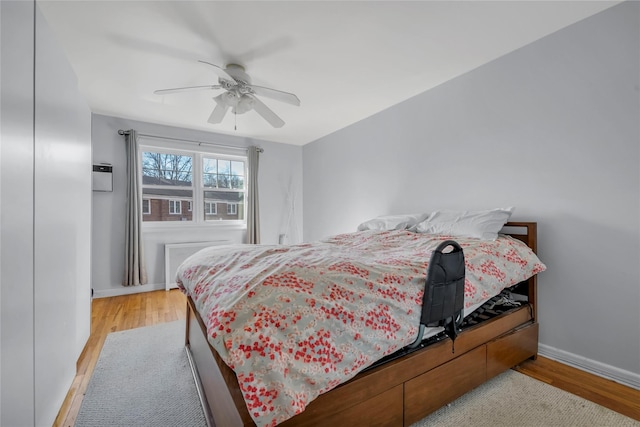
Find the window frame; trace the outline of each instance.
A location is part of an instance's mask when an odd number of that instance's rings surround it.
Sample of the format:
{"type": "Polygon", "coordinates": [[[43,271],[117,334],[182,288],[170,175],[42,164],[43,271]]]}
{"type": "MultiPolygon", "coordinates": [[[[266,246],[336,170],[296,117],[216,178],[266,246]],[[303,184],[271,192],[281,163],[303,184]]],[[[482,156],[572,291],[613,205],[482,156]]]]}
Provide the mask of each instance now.
{"type": "MultiPolygon", "coordinates": [[[[138,163],[142,169],[143,152],[157,152],[167,154],[192,156],[192,167],[191,176],[192,186],[188,188],[192,191],[191,204],[192,208],[191,213],[192,219],[188,221],[142,221],[143,229],[150,230],[155,229],[164,230],[171,228],[183,229],[188,228],[209,228],[214,227],[247,229],[247,207],[249,178],[248,157],[245,148],[221,148],[205,144],[194,146],[188,141],[156,139],[151,137],[139,137],[138,158],[138,163]],[[243,219],[224,219],[206,220],[204,210],[204,192],[208,190],[219,191],[208,187],[204,187],[203,170],[203,161],[205,157],[224,160],[241,161],[244,165],[244,190],[231,189],[231,191],[244,193],[243,214],[243,219]]],[[[139,179],[140,189],[152,187],[142,185],[142,172],[139,179]]],[[[220,212],[216,205],[216,216],[220,212]]],[[[173,201],[179,198],[172,198],[173,201]]],[[[148,198],[145,194],[144,198],[148,198]]]]}
{"type": "Polygon", "coordinates": [[[143,197],[142,200],[141,208],[143,216],[144,215],[151,215],[151,199],[146,197],[143,197]],[[147,206],[148,208],[145,212],[145,201],[147,202],[147,206]]]}

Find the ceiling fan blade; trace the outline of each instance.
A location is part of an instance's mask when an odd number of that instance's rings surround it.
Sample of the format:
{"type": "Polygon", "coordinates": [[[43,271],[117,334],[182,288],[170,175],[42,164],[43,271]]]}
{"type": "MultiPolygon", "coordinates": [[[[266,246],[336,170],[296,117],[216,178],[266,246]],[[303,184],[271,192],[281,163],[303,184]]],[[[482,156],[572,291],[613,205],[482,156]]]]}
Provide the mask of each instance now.
{"type": "Polygon", "coordinates": [[[229,75],[225,70],[218,66],[214,64],[205,61],[199,60],[199,62],[210,65],[214,68],[214,70],[218,76],[226,80],[228,80],[235,83],[235,81],[232,76],[229,75]]]}
{"type": "Polygon", "coordinates": [[[213,99],[216,103],[216,106],[209,117],[208,122],[212,124],[217,124],[221,123],[225,116],[230,106],[226,104],[221,97],[223,95],[219,95],[213,99]]]}
{"type": "Polygon", "coordinates": [[[260,86],[250,85],[251,89],[253,90],[256,95],[264,96],[275,100],[298,106],[300,106],[300,101],[298,97],[294,94],[273,89],[260,86]]]}
{"type": "Polygon", "coordinates": [[[192,91],[207,90],[213,90],[223,88],[219,85],[207,85],[205,86],[201,86],[185,87],[177,88],[163,89],[154,91],[154,94],[159,95],[169,94],[176,93],[192,91]]]}
{"type": "Polygon", "coordinates": [[[248,95],[253,101],[253,109],[268,122],[275,128],[280,128],[286,123],[263,103],[256,97],[252,95],[248,95]]]}

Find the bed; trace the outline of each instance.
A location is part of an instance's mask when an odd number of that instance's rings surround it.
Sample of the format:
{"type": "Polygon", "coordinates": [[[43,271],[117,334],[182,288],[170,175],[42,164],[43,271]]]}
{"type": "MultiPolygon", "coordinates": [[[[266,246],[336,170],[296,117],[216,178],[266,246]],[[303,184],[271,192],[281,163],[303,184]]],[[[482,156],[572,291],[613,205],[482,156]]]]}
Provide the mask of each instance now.
{"type": "MultiPolygon", "coordinates": [[[[336,236],[322,243],[321,254],[337,254],[330,267],[318,266],[310,280],[302,280],[290,271],[316,265],[316,258],[303,262],[304,257],[286,258],[285,254],[292,250],[314,254],[311,244],[282,247],[255,248],[254,261],[247,262],[245,247],[220,247],[202,251],[190,258],[178,269],[177,282],[187,295],[186,348],[208,422],[219,427],[266,425],[294,426],[301,425],[408,426],[498,374],[537,354],[538,333],[536,287],[536,274],[546,268],[536,257],[528,258],[515,252],[526,246],[536,253],[537,225],[533,222],[508,222],[498,240],[509,247],[500,254],[490,244],[482,243],[476,247],[473,239],[456,239],[465,249],[468,277],[485,282],[480,290],[477,282],[469,283],[469,296],[465,282],[465,314],[470,319],[479,312],[486,312],[464,326],[453,344],[439,329],[431,329],[417,349],[409,351],[405,347],[416,333],[420,317],[413,305],[423,296],[415,287],[415,281],[424,282],[428,252],[422,245],[422,235],[404,230],[385,232],[367,231],[336,236]],[[355,296],[344,290],[359,286],[358,277],[367,279],[361,282],[386,302],[374,306],[392,308],[376,311],[373,319],[357,315],[362,306],[343,310],[336,305],[324,306],[313,288],[326,281],[328,285],[321,290],[331,301],[366,299],[365,291],[355,296]],[[385,256],[373,261],[385,265],[375,273],[359,271],[361,265],[349,262],[348,258],[370,242],[382,245],[385,256]],[[294,341],[277,341],[279,331],[285,329],[280,320],[314,340],[307,348],[323,350],[313,355],[294,341]],[[413,255],[423,257],[418,267],[395,253],[395,240],[413,248],[413,255]],[[500,311],[486,309],[486,305],[506,291],[517,301],[500,311]],[[506,277],[493,260],[470,261],[476,253],[508,260],[512,276],[506,277]],[[274,271],[268,271],[261,262],[273,255],[281,256],[274,271]],[[260,306],[249,301],[265,288],[270,289],[260,306]],[[293,373],[279,358],[299,362],[303,367],[293,373]],[[408,269],[406,281],[401,274],[388,274],[400,265],[408,269]],[[207,290],[208,278],[217,278],[218,286],[215,291],[207,290]],[[359,347],[362,335],[373,336],[372,343],[359,347]],[[266,365],[254,365],[258,352],[267,360],[266,365]],[[234,306],[234,310],[221,310],[219,300],[234,306]],[[297,379],[291,387],[279,380],[283,377],[297,379]],[[392,331],[375,325],[377,321],[395,326],[392,331]],[[325,325],[316,319],[325,316],[336,323],[325,325]],[[289,309],[301,300],[307,309],[289,309]],[[309,335],[308,325],[318,328],[320,332],[309,335]],[[268,322],[267,329],[261,332],[256,325],[268,322]],[[282,293],[283,288],[295,288],[294,294],[282,293]],[[237,324],[242,315],[253,319],[237,324]],[[265,312],[266,302],[277,309],[265,312]],[[393,282],[391,288],[383,287],[385,280],[393,282]],[[342,276],[347,269],[356,276],[342,276]],[[347,367],[340,362],[351,359],[347,367]],[[317,371],[317,365],[328,372],[317,371]]],[[[449,236],[435,236],[435,244],[449,236]]]]}

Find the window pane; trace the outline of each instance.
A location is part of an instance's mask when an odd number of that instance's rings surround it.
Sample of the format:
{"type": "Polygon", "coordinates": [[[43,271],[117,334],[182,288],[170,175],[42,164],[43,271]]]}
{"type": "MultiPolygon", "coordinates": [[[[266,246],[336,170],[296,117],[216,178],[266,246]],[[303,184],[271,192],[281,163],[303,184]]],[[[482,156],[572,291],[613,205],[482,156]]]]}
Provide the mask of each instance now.
{"type": "Polygon", "coordinates": [[[213,173],[203,173],[203,185],[206,187],[213,187],[213,188],[217,187],[217,174],[213,173]]]}
{"type": "Polygon", "coordinates": [[[208,188],[245,189],[245,182],[244,178],[245,170],[245,162],[210,158],[203,158],[203,185],[208,188]]]}
{"type": "Polygon", "coordinates": [[[218,160],[218,188],[231,188],[231,161],[227,160],[218,160]]]}
{"type": "Polygon", "coordinates": [[[159,185],[182,186],[192,186],[192,157],[183,155],[152,152],[142,152],[142,161],[143,185],[159,185]]]}
{"type": "Polygon", "coordinates": [[[231,161],[231,188],[236,189],[244,189],[244,182],[245,166],[244,162],[238,161],[231,161]]]}
{"type": "Polygon", "coordinates": [[[217,211],[216,215],[208,215],[205,209],[205,219],[210,220],[244,220],[244,192],[228,191],[204,191],[204,197],[205,203],[215,203],[217,206],[217,211]],[[229,205],[234,206],[230,212],[229,205]]]}
{"type": "Polygon", "coordinates": [[[232,161],[231,164],[231,173],[234,175],[240,176],[244,176],[244,162],[238,161],[232,161]]]}
{"type": "Polygon", "coordinates": [[[208,173],[217,173],[217,161],[216,159],[208,158],[203,158],[203,172],[208,173]]]}
{"type": "Polygon", "coordinates": [[[231,172],[231,161],[227,160],[218,160],[218,173],[220,174],[224,174],[229,175],[231,172]]]}
{"type": "Polygon", "coordinates": [[[213,188],[217,187],[217,160],[209,158],[203,158],[203,185],[206,187],[213,187],[213,188]]]}
{"type": "Polygon", "coordinates": [[[143,216],[143,221],[147,222],[154,221],[193,221],[192,211],[189,210],[189,205],[193,200],[193,194],[192,190],[171,189],[157,188],[143,188],[143,194],[144,200],[148,202],[150,213],[143,216]]]}
{"type": "Polygon", "coordinates": [[[230,188],[230,179],[229,175],[227,175],[219,174],[218,177],[217,181],[218,185],[218,188],[230,188]]]}
{"type": "Polygon", "coordinates": [[[244,179],[242,176],[232,175],[231,178],[231,188],[236,189],[244,189],[244,179]]]}

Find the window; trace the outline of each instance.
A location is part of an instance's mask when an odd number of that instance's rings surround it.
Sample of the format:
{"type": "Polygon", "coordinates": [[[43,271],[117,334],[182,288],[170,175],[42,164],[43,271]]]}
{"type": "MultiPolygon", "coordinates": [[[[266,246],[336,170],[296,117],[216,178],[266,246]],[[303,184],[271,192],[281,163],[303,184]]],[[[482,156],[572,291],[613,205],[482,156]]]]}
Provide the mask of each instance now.
{"type": "Polygon", "coordinates": [[[205,201],[205,215],[217,215],[217,203],[213,202],[205,201]]]}
{"type": "Polygon", "coordinates": [[[209,224],[245,224],[246,178],[246,156],[221,154],[207,151],[208,147],[198,147],[198,151],[185,150],[174,143],[158,142],[158,146],[145,145],[141,140],[140,158],[142,170],[143,222],[148,223],[159,223],[173,221],[190,224],[202,225],[209,224]]]}
{"type": "Polygon", "coordinates": [[[142,211],[143,215],[150,215],[151,213],[151,204],[149,199],[143,199],[142,204],[142,211]]]}
{"type": "Polygon", "coordinates": [[[182,153],[156,149],[152,150],[145,150],[141,153],[143,198],[149,200],[149,206],[153,205],[154,207],[150,214],[143,217],[143,221],[147,222],[176,221],[192,221],[192,212],[183,213],[182,202],[191,202],[193,198],[193,171],[194,155],[190,153],[182,153]]]}
{"type": "Polygon", "coordinates": [[[246,187],[245,183],[246,169],[246,164],[245,160],[239,160],[216,157],[204,156],[202,162],[202,167],[203,197],[205,201],[216,204],[221,203],[228,205],[226,215],[222,213],[218,213],[215,217],[205,211],[205,220],[245,220],[244,213],[246,187]]]}
{"type": "Polygon", "coordinates": [[[169,213],[172,214],[177,215],[181,214],[181,201],[179,200],[169,200],[169,213]]]}

